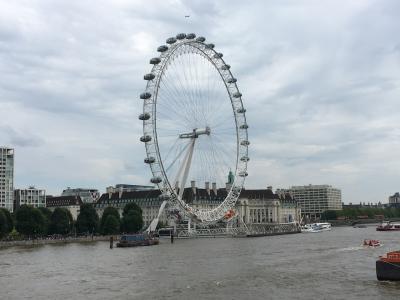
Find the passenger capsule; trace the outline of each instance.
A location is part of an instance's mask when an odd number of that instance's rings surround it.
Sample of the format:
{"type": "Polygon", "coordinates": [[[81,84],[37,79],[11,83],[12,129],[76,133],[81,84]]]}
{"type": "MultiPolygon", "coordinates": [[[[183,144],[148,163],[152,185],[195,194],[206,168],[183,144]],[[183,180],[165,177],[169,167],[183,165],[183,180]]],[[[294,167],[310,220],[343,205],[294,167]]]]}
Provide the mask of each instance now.
{"type": "Polygon", "coordinates": [[[246,109],[244,108],[239,108],[238,110],[237,108],[237,113],[245,113],[246,111],[246,109]]]}
{"type": "Polygon", "coordinates": [[[230,69],[230,65],[228,64],[221,66],[221,69],[224,70],[229,70],[230,69]]]}
{"type": "Polygon", "coordinates": [[[241,125],[239,128],[242,129],[248,129],[248,125],[246,124],[241,125]]]}
{"type": "Polygon", "coordinates": [[[211,49],[212,49],[216,46],[212,43],[210,43],[206,45],[206,48],[211,49]]]}
{"type": "Polygon", "coordinates": [[[158,47],[157,50],[159,52],[164,52],[168,50],[168,46],[164,45],[162,45],[158,47]]]}
{"type": "Polygon", "coordinates": [[[176,35],[176,39],[181,40],[185,39],[186,35],[185,33],[180,33],[176,35]]]}
{"type": "Polygon", "coordinates": [[[244,146],[247,146],[251,143],[249,141],[245,140],[243,140],[240,144],[244,146]]]}
{"type": "Polygon", "coordinates": [[[171,37],[167,39],[166,42],[168,44],[173,44],[177,41],[175,37],[171,37]]]}
{"type": "Polygon", "coordinates": [[[190,33],[186,35],[186,38],[189,39],[193,39],[197,36],[193,33],[190,33]]]}
{"type": "Polygon", "coordinates": [[[203,37],[201,36],[197,38],[196,41],[200,42],[204,42],[206,39],[203,37]]]}
{"type": "Polygon", "coordinates": [[[244,177],[248,176],[248,173],[244,171],[240,172],[239,171],[239,176],[244,177]]]}
{"type": "Polygon", "coordinates": [[[144,75],[144,80],[153,80],[155,77],[155,75],[151,73],[147,73],[149,74],[144,75]]]}
{"type": "Polygon", "coordinates": [[[148,113],[143,113],[145,114],[140,114],[139,116],[139,120],[146,120],[150,119],[150,114],[148,113]]]}
{"type": "Polygon", "coordinates": [[[145,157],[144,161],[146,164],[150,164],[155,162],[155,158],[151,156],[146,158],[145,157]]]}
{"type": "Polygon", "coordinates": [[[240,160],[244,162],[248,162],[250,160],[248,156],[243,156],[243,158],[242,156],[240,160]]]}
{"type": "Polygon", "coordinates": [[[221,53],[215,53],[213,57],[216,58],[222,58],[223,56],[223,54],[221,53]]]}
{"type": "Polygon", "coordinates": [[[151,136],[147,135],[143,136],[140,138],[141,143],[142,142],[147,142],[151,141],[152,137],[151,139],[151,136]]]}
{"type": "Polygon", "coordinates": [[[159,177],[155,177],[151,178],[150,182],[156,184],[163,182],[161,181],[163,180],[159,177]]]}
{"type": "Polygon", "coordinates": [[[239,92],[235,92],[234,94],[233,92],[233,97],[235,98],[239,98],[243,95],[239,92]]]}
{"type": "Polygon", "coordinates": [[[237,81],[237,79],[232,77],[233,78],[230,78],[226,81],[231,84],[233,83],[236,83],[237,81]]]}
{"type": "Polygon", "coordinates": [[[150,61],[150,65],[151,64],[155,65],[160,63],[161,61],[162,60],[158,57],[154,57],[156,58],[152,58],[150,61]]]}
{"type": "Polygon", "coordinates": [[[145,93],[140,94],[140,99],[149,99],[151,97],[151,93],[147,92],[143,92],[145,93]]]}

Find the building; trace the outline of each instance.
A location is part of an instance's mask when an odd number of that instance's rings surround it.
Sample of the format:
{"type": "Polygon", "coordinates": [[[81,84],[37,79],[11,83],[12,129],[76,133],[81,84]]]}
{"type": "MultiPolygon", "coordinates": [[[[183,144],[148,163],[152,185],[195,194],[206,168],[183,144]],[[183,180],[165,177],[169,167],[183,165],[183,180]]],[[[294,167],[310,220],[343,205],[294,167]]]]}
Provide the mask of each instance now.
{"type": "MultiPolygon", "coordinates": [[[[295,200],[288,193],[274,194],[271,189],[257,190],[246,190],[244,189],[241,194],[237,203],[236,209],[239,215],[240,220],[242,220],[247,224],[287,223],[300,221],[300,209],[295,200]]],[[[142,208],[144,224],[148,226],[153,219],[157,217],[160,206],[163,201],[160,197],[161,192],[155,189],[148,191],[114,192],[103,194],[95,206],[97,213],[101,216],[105,208],[109,206],[117,208],[121,215],[125,205],[131,202],[135,203],[142,208]]],[[[207,182],[205,188],[197,188],[193,180],[190,187],[185,189],[183,193],[183,199],[191,206],[196,209],[205,209],[209,210],[215,208],[220,205],[227,195],[226,188],[218,188],[213,183],[211,188],[207,182]]],[[[168,219],[164,212],[160,220],[165,223],[168,219]]],[[[183,217],[176,211],[177,217],[182,221],[183,217]]]]}
{"type": "Polygon", "coordinates": [[[16,189],[14,192],[14,210],[18,209],[21,205],[29,205],[37,208],[40,207],[46,207],[46,191],[43,189],[37,189],[33,186],[30,187],[26,189],[16,189]]]}
{"type": "Polygon", "coordinates": [[[14,149],[5,147],[0,147],[0,207],[8,209],[11,213],[13,211],[14,201],[14,149]]]}
{"type": "Polygon", "coordinates": [[[125,192],[144,191],[154,190],[156,188],[153,186],[141,185],[121,184],[116,184],[115,187],[111,186],[106,188],[106,193],[125,192]]]}
{"type": "Polygon", "coordinates": [[[100,194],[98,190],[96,189],[90,189],[78,188],[72,189],[69,187],[63,191],[61,195],[62,196],[79,196],[81,199],[83,203],[95,203],[100,198],[100,194]]]}
{"type": "Polygon", "coordinates": [[[55,197],[51,196],[47,196],[46,199],[46,207],[53,211],[58,207],[63,208],[65,208],[69,210],[72,216],[74,221],[76,221],[80,211],[80,207],[83,203],[83,202],[80,196],[57,196],[55,197]]]}
{"type": "MultiPolygon", "coordinates": [[[[145,226],[148,226],[153,219],[157,217],[161,203],[164,201],[159,197],[162,193],[158,190],[153,189],[148,191],[138,191],[120,192],[106,193],[101,196],[95,205],[95,208],[100,218],[102,216],[104,209],[110,206],[116,208],[119,212],[121,216],[124,208],[126,204],[131,203],[136,203],[142,210],[143,221],[145,226]]],[[[166,218],[164,214],[160,221],[166,222],[166,218]]]]}
{"type": "Polygon", "coordinates": [[[399,192],[396,192],[394,195],[390,196],[389,195],[388,201],[389,199],[389,207],[400,208],[400,196],[399,192]]]}
{"type": "Polygon", "coordinates": [[[333,187],[329,185],[313,185],[309,185],[301,186],[292,186],[290,189],[282,190],[282,192],[287,192],[291,194],[298,202],[301,209],[301,213],[303,218],[308,218],[313,220],[320,219],[323,212],[327,210],[342,210],[341,190],[333,187]]]}

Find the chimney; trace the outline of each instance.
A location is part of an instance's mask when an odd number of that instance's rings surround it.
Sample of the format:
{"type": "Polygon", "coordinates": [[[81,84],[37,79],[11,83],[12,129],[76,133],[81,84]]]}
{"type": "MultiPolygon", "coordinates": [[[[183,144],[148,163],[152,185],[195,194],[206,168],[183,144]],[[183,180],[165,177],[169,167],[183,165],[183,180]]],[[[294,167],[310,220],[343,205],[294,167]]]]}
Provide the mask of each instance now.
{"type": "Polygon", "coordinates": [[[191,181],[191,186],[193,194],[196,194],[196,186],[195,181],[191,181]]]}
{"type": "Polygon", "coordinates": [[[123,188],[121,185],[119,188],[119,198],[121,199],[123,192],[123,188]]]}
{"type": "Polygon", "coordinates": [[[210,183],[209,182],[205,182],[205,188],[208,195],[210,195],[210,183]]]}
{"type": "Polygon", "coordinates": [[[273,187],[272,189],[272,186],[268,186],[267,189],[272,191],[273,187]]]}
{"type": "Polygon", "coordinates": [[[217,195],[217,189],[216,182],[213,182],[212,184],[212,188],[215,195],[217,195]]]}

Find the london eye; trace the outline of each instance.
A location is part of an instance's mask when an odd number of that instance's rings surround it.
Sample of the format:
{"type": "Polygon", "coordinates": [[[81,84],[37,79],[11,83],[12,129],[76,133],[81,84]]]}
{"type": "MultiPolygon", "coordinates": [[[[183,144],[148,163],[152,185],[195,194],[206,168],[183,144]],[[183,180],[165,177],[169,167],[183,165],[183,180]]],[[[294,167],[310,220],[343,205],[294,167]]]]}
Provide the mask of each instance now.
{"type": "Polygon", "coordinates": [[[157,185],[166,199],[178,207],[186,216],[198,223],[212,223],[222,219],[233,210],[242,189],[247,174],[248,152],[248,124],[237,80],[232,74],[230,65],[225,62],[222,53],[216,51],[214,44],[206,42],[205,37],[196,37],[194,33],[187,34],[181,33],[166,40],[166,44],[158,47],[159,55],[149,60],[152,67],[150,73],[144,75],[147,84],[144,92],[139,95],[143,103],[143,113],[138,117],[143,123],[143,135],[139,140],[145,144],[147,156],[143,161],[150,166],[152,173],[151,182],[157,185]],[[184,189],[195,186],[214,192],[222,188],[227,189],[224,198],[218,206],[198,209],[192,206],[184,198],[184,189]],[[231,175],[231,182],[225,183],[228,171],[231,175]]]}

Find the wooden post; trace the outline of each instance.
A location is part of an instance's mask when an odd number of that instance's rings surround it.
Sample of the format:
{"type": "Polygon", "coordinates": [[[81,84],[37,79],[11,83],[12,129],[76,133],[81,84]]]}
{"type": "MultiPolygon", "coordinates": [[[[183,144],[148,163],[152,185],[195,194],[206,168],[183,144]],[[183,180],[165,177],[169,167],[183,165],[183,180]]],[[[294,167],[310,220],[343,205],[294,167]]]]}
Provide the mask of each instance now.
{"type": "Polygon", "coordinates": [[[110,236],[110,249],[113,249],[113,236],[110,236]]]}
{"type": "Polygon", "coordinates": [[[171,244],[174,242],[174,237],[173,233],[170,234],[171,244]]]}

